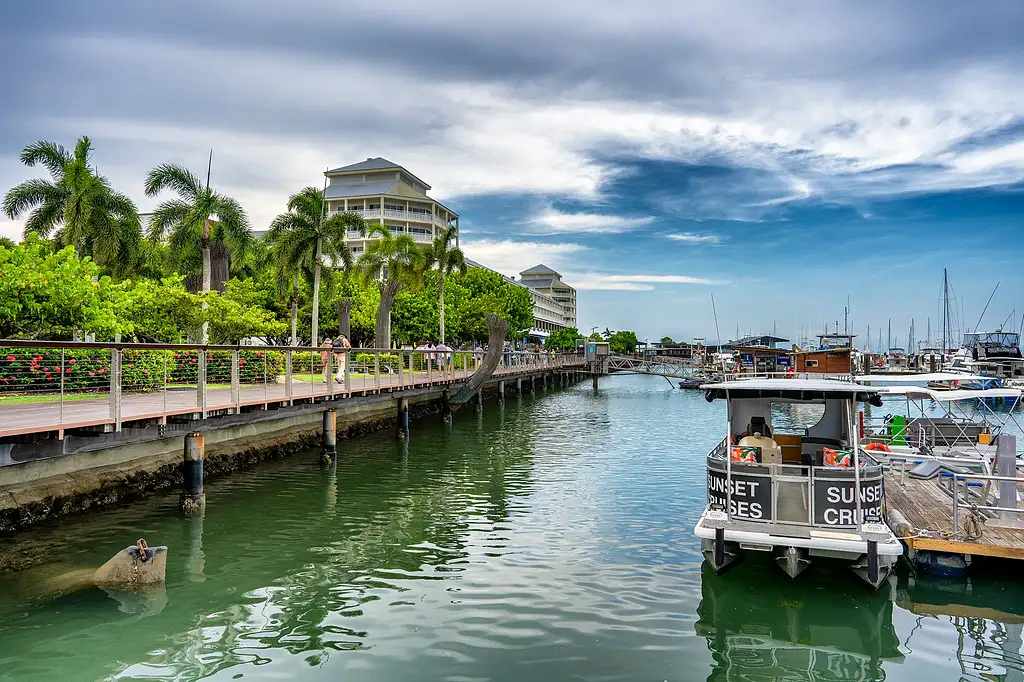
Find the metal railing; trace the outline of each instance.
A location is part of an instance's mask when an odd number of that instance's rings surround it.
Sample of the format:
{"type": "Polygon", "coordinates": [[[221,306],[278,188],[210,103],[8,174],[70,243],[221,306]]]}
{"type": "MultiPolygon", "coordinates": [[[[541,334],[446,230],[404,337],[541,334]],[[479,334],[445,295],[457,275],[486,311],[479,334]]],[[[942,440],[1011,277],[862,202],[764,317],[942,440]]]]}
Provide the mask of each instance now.
{"type": "MultiPolygon", "coordinates": [[[[1024,478],[983,474],[963,473],[956,473],[951,476],[952,510],[952,519],[953,541],[959,541],[960,531],[960,508],[965,507],[983,512],[994,512],[1019,514],[1024,513],[1024,508],[997,506],[989,506],[988,503],[990,485],[994,482],[1008,482],[1017,485],[1024,484],[1024,478]],[[979,494],[979,503],[972,503],[969,498],[970,490],[969,480],[984,481],[983,491],[979,494]],[[965,499],[961,503],[960,496],[961,481],[965,494],[965,499]]],[[[1016,488],[1014,488],[1014,502],[1016,502],[1016,488]]]]}
{"type": "Polygon", "coordinates": [[[356,214],[365,219],[372,219],[389,218],[399,220],[430,223],[442,227],[447,227],[449,222],[439,216],[434,215],[428,212],[424,213],[413,211],[408,211],[399,209],[379,208],[369,209],[351,208],[347,211],[339,207],[335,209],[335,213],[343,213],[348,212],[356,214]]]}
{"type": "MultiPolygon", "coordinates": [[[[429,349],[393,349],[355,348],[339,353],[324,347],[106,343],[0,340],[0,437],[84,428],[99,428],[119,432],[125,422],[166,421],[168,417],[204,419],[212,415],[237,414],[247,409],[305,401],[309,402],[464,381],[480,368],[485,353],[482,349],[439,352],[429,349]]],[[[514,374],[583,364],[581,355],[506,351],[494,375],[514,374]]]]}

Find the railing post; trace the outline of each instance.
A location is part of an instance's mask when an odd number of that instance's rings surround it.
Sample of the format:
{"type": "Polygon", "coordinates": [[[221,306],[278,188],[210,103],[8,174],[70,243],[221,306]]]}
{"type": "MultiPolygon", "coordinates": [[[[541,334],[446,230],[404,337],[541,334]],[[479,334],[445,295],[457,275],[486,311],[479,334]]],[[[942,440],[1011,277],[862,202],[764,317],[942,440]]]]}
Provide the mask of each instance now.
{"type": "Polygon", "coordinates": [[[953,540],[957,542],[959,533],[959,501],[958,497],[959,491],[958,478],[955,472],[952,477],[953,507],[952,523],[953,529],[953,540]]]}
{"type": "Polygon", "coordinates": [[[345,390],[351,395],[352,388],[350,379],[352,379],[350,375],[353,357],[350,350],[347,348],[344,352],[345,361],[344,376],[344,380],[345,390]]]}
{"type": "Polygon", "coordinates": [[[334,379],[334,370],[333,365],[334,353],[329,351],[326,356],[325,365],[324,369],[326,381],[328,387],[327,391],[329,396],[333,398],[334,391],[333,387],[335,382],[334,379]]]}
{"type": "Polygon", "coordinates": [[[234,406],[234,410],[235,414],[240,414],[241,410],[240,401],[240,351],[237,349],[232,349],[232,356],[231,379],[231,399],[234,406]]]}
{"type": "Polygon", "coordinates": [[[291,405],[292,401],[293,393],[292,377],[293,373],[292,360],[292,350],[285,350],[285,392],[288,404],[291,405]]]}
{"type": "Polygon", "coordinates": [[[375,354],[374,366],[375,380],[375,387],[379,393],[380,385],[380,357],[381,351],[377,350],[375,354]]]}
{"type": "Polygon", "coordinates": [[[207,352],[206,347],[199,351],[199,356],[197,364],[197,406],[202,419],[207,418],[207,352]]]}
{"type": "Polygon", "coordinates": [[[404,351],[400,349],[397,354],[398,360],[397,377],[399,386],[404,387],[405,381],[404,372],[403,374],[404,366],[404,351]]]}
{"type": "Polygon", "coordinates": [[[109,367],[110,381],[110,418],[114,420],[114,429],[116,433],[121,431],[122,408],[121,381],[121,349],[117,348],[111,348],[110,369],[109,367]]]}
{"type": "Polygon", "coordinates": [[[60,407],[59,424],[63,424],[64,397],[65,387],[65,349],[61,348],[61,361],[60,370],[61,374],[60,389],[60,407]]]}

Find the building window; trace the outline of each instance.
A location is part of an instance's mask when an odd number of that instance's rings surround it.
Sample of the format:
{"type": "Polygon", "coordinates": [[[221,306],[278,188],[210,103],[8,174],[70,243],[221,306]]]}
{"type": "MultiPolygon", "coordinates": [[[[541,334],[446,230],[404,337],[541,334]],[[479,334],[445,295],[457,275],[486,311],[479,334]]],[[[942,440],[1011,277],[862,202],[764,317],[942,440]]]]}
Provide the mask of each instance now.
{"type": "Polygon", "coordinates": [[[814,359],[809,359],[805,361],[805,366],[808,368],[817,368],[818,366],[818,360],[814,359]]]}

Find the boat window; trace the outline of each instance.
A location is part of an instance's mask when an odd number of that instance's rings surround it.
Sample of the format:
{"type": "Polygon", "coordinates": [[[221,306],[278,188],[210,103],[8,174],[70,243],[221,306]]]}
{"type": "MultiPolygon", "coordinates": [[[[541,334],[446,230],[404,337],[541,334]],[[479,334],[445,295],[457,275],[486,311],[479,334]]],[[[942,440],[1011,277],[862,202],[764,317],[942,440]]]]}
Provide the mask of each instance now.
{"type": "Polygon", "coordinates": [[[772,403],[772,423],[778,433],[792,433],[803,434],[821,421],[825,411],[825,405],[821,403],[772,403]]]}

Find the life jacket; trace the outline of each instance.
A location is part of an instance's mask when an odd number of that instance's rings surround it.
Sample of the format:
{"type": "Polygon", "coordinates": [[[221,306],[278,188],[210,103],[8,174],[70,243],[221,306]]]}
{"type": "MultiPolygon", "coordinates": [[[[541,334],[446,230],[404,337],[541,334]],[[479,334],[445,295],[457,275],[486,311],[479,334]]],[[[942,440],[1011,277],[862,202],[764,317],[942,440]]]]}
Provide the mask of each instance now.
{"type": "Polygon", "coordinates": [[[733,446],[731,450],[731,460],[737,462],[754,464],[758,463],[757,452],[757,448],[744,446],[733,446]]]}
{"type": "Polygon", "coordinates": [[[825,447],[823,449],[823,464],[827,467],[850,467],[852,464],[852,452],[844,450],[836,450],[825,447]]]}
{"type": "Polygon", "coordinates": [[[868,451],[890,452],[889,447],[883,443],[872,442],[864,446],[864,449],[868,451]]]}

